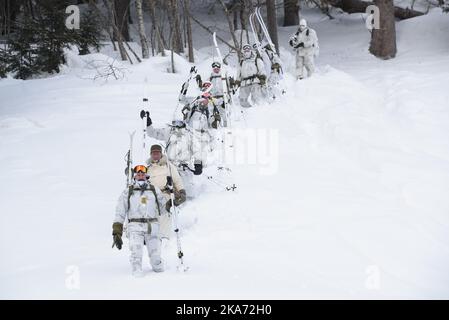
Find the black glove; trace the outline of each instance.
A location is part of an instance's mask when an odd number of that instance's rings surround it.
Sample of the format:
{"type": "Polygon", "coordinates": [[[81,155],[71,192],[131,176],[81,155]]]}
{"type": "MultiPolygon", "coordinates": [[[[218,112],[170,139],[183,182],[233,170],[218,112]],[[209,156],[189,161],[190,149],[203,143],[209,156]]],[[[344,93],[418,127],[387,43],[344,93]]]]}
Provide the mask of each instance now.
{"type": "Polygon", "coordinates": [[[113,223],[113,233],[112,231],[113,239],[113,246],[111,247],[114,247],[114,245],[120,250],[121,250],[123,243],[122,238],[123,228],[123,224],[116,222],[117,223],[113,223]]]}
{"type": "Polygon", "coordinates": [[[221,119],[221,118],[219,114],[215,114],[217,115],[214,115],[214,120],[211,125],[213,127],[211,128],[217,129],[220,123],[221,119]]]}
{"type": "Polygon", "coordinates": [[[236,87],[240,87],[241,83],[241,81],[239,80],[235,80],[234,83],[236,87]]]}
{"type": "Polygon", "coordinates": [[[203,166],[201,162],[197,163],[195,163],[194,166],[195,170],[194,168],[194,175],[201,175],[202,173],[203,166]]]}
{"type": "Polygon", "coordinates": [[[143,119],[146,117],[147,119],[147,127],[152,125],[152,121],[150,117],[150,113],[148,111],[142,110],[141,110],[140,114],[140,118],[143,119]]]}
{"type": "Polygon", "coordinates": [[[165,205],[165,208],[167,212],[170,212],[170,210],[172,206],[171,200],[168,200],[165,205]]]}
{"type": "Polygon", "coordinates": [[[266,83],[266,76],[264,75],[261,75],[257,76],[260,82],[260,85],[265,85],[266,83]]]}
{"type": "Polygon", "coordinates": [[[192,73],[196,72],[196,68],[194,65],[192,68],[191,66],[190,73],[192,73]]]}
{"type": "Polygon", "coordinates": [[[289,45],[292,47],[294,47],[293,39],[290,39],[289,41],[289,45]]]}
{"type": "Polygon", "coordinates": [[[197,74],[195,78],[197,83],[200,88],[202,87],[202,80],[201,75],[197,74]]]}
{"type": "Polygon", "coordinates": [[[304,43],[303,42],[299,43],[299,44],[295,46],[295,48],[304,47],[304,43]]]}

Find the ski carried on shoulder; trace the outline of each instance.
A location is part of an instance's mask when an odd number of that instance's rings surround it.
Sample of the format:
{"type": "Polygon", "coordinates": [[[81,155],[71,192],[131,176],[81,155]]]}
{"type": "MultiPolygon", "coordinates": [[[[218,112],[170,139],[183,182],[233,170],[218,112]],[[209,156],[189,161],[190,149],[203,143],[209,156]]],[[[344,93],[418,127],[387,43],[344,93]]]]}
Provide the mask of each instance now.
{"type": "Polygon", "coordinates": [[[231,107],[228,99],[232,99],[229,94],[229,90],[227,78],[228,78],[227,70],[226,69],[221,52],[219,48],[216,36],[216,32],[214,32],[213,35],[213,40],[214,44],[218,57],[219,58],[222,70],[221,71],[221,78],[223,89],[223,99],[225,108],[226,124],[227,127],[231,127],[231,107]]]}
{"type": "Polygon", "coordinates": [[[125,173],[127,177],[126,183],[126,187],[128,187],[132,184],[133,174],[132,170],[133,166],[133,139],[136,131],[134,131],[129,133],[130,145],[128,151],[125,156],[126,166],[125,173]]]}
{"type": "MultiPolygon", "coordinates": [[[[259,35],[257,31],[255,25],[256,20],[261,28],[263,34],[262,38],[266,39],[269,49],[275,60],[279,61],[280,66],[279,71],[280,77],[283,73],[282,65],[282,61],[277,53],[274,43],[273,43],[265,23],[262,17],[261,12],[261,7],[256,7],[255,11],[249,15],[250,27],[251,27],[254,40],[258,52],[261,57],[267,56],[262,52],[261,41],[259,35]]],[[[280,78],[276,83],[276,85],[280,90],[282,95],[286,93],[285,86],[280,78]]],[[[272,60],[272,58],[269,59],[272,60]]]]}

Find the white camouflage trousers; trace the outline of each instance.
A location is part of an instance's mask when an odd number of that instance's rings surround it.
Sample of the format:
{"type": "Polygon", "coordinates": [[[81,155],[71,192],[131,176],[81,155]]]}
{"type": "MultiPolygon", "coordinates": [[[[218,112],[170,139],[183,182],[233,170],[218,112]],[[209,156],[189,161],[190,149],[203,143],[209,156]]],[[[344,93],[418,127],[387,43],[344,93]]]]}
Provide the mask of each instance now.
{"type": "Polygon", "coordinates": [[[133,274],[135,273],[142,272],[142,263],[143,247],[146,246],[150,260],[150,264],[155,272],[160,272],[164,271],[161,255],[161,241],[159,235],[159,222],[151,223],[151,234],[148,233],[148,223],[129,222],[128,227],[129,246],[131,254],[130,255],[130,261],[133,274]]]}
{"type": "Polygon", "coordinates": [[[304,70],[305,68],[307,72],[307,76],[310,77],[313,73],[315,71],[314,60],[314,56],[312,55],[301,56],[297,55],[296,58],[296,75],[298,79],[302,79],[305,77],[304,74],[304,70]]]}
{"type": "Polygon", "coordinates": [[[268,97],[273,101],[276,97],[280,97],[282,94],[282,89],[279,88],[280,84],[280,80],[282,79],[281,75],[277,72],[275,71],[271,71],[269,78],[268,76],[267,89],[268,97]]]}
{"type": "MultiPolygon", "coordinates": [[[[183,181],[184,188],[186,191],[187,199],[191,199],[195,197],[197,193],[196,191],[196,187],[193,181],[193,173],[187,169],[183,170],[182,168],[178,168],[179,173],[183,181]]],[[[160,235],[161,239],[170,239],[174,231],[171,214],[173,213],[163,215],[159,218],[160,226],[160,235]]]]}
{"type": "Polygon", "coordinates": [[[221,118],[221,122],[222,126],[226,127],[227,125],[227,119],[226,110],[224,107],[224,99],[222,98],[215,98],[215,103],[219,112],[221,118]]]}
{"type": "Polygon", "coordinates": [[[240,105],[245,108],[252,107],[252,106],[248,100],[250,96],[254,104],[258,104],[264,100],[265,98],[265,90],[261,85],[257,83],[253,83],[246,86],[240,87],[239,97],[240,105]]]}

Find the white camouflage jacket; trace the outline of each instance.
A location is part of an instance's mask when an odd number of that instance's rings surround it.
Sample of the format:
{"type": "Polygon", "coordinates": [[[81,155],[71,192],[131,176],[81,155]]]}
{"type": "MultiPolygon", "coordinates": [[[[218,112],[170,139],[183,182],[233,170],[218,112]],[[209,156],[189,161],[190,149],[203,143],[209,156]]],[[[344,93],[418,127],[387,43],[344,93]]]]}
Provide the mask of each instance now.
{"type": "Polygon", "coordinates": [[[266,75],[265,65],[261,57],[257,56],[252,52],[251,58],[243,59],[240,64],[238,70],[237,79],[241,81],[241,87],[252,85],[250,84],[261,83],[257,76],[266,75]]]}
{"type": "Polygon", "coordinates": [[[318,55],[319,50],[318,39],[315,30],[307,28],[302,31],[298,30],[291,38],[293,46],[296,51],[298,56],[318,55]],[[296,46],[302,42],[305,46],[296,48],[296,46]]]}
{"type": "MultiPolygon", "coordinates": [[[[158,219],[160,215],[166,214],[165,205],[166,201],[161,191],[156,186],[155,188],[156,198],[153,192],[148,187],[143,189],[136,183],[134,183],[132,193],[130,197],[129,196],[129,188],[125,189],[120,196],[116,208],[116,212],[114,222],[124,223],[126,219],[139,219],[143,218],[152,219],[158,219]],[[129,206],[128,205],[128,197],[129,197],[129,206]]],[[[149,186],[148,182],[145,186],[149,186]]]]}

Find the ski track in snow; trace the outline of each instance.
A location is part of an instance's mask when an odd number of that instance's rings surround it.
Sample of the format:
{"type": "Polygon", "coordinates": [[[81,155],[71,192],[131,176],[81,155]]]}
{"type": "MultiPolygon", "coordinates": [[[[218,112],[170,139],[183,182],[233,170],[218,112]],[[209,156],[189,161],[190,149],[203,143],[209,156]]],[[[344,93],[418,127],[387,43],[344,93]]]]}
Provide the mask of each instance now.
{"type": "MultiPolygon", "coordinates": [[[[276,103],[245,110],[243,119],[236,122],[236,128],[278,129],[278,152],[269,159],[276,170],[274,174],[261,174],[267,165],[232,165],[232,173],[216,173],[213,167],[206,170],[219,183],[201,180],[202,195],[185,205],[181,211],[182,244],[190,271],[184,274],[176,272],[176,245],[174,240],[162,250],[169,270],[162,274],[153,274],[145,257],[147,277],[135,280],[130,274],[126,239],[124,251],[111,250],[111,224],[117,199],[125,184],[124,156],[128,147],[127,131],[136,130],[135,163],[141,161],[141,125],[138,115],[143,94],[150,97],[150,112],[156,127],[170,122],[179,88],[191,66],[176,57],[177,74],[166,74],[168,59],[159,57],[130,68],[125,80],[102,83],[82,79],[84,62],[75,56],[69,59],[72,67],[59,76],[31,81],[0,80],[0,169],[1,252],[3,257],[0,266],[0,298],[136,298],[159,299],[232,298],[236,299],[327,298],[449,298],[449,201],[447,194],[449,187],[449,95],[442,86],[449,78],[449,45],[440,39],[449,31],[444,16],[435,11],[426,16],[398,23],[398,57],[390,61],[379,61],[366,53],[369,39],[358,15],[339,15],[334,21],[322,20],[323,16],[312,10],[307,12],[310,23],[318,32],[321,50],[317,73],[307,81],[295,82],[290,74],[286,75],[287,94],[276,103]],[[71,265],[79,269],[80,288],[70,290],[71,265]],[[235,192],[223,191],[222,185],[237,184],[235,192]],[[417,41],[424,41],[423,48],[416,48],[417,41]]],[[[212,60],[209,48],[197,52],[202,58],[197,66],[204,76],[212,60]]],[[[290,71],[294,62],[292,53],[285,47],[282,56],[290,71]]],[[[280,28],[280,42],[285,43],[295,28],[280,28]]]]}

